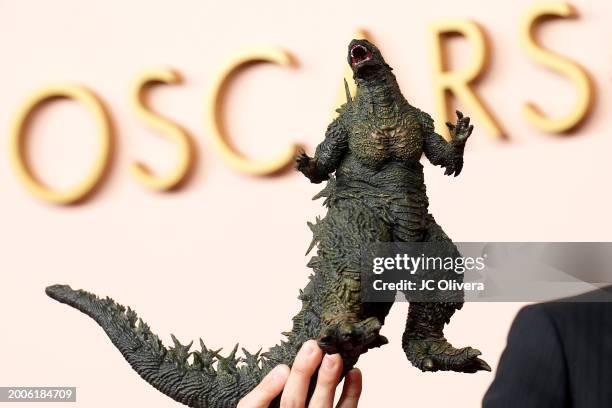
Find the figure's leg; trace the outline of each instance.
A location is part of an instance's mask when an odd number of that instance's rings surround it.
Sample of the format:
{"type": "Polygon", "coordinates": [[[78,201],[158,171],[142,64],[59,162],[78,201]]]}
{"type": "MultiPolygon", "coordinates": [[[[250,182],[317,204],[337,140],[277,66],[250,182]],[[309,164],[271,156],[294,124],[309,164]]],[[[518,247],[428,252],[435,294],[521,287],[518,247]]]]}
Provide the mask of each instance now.
{"type": "Polygon", "coordinates": [[[370,248],[369,243],[391,241],[390,228],[375,211],[358,200],[341,200],[330,207],[326,216],[311,227],[315,241],[318,245],[317,253],[308,264],[315,272],[312,278],[313,290],[307,295],[320,297],[312,305],[320,305],[320,309],[314,312],[320,319],[319,345],[327,353],[340,353],[347,362],[356,361],[359,355],[371,348],[384,344],[388,341],[378,333],[390,306],[385,304],[371,306],[365,305],[362,300],[361,283],[361,266],[366,252],[370,248]]]}
{"type": "MultiPolygon", "coordinates": [[[[443,331],[444,325],[448,323],[455,312],[463,306],[462,296],[453,296],[450,302],[411,302],[409,308],[405,331],[402,340],[402,346],[410,362],[415,366],[424,371],[431,371],[446,370],[464,372],[475,372],[479,370],[491,370],[488,364],[477,356],[482,355],[479,350],[468,347],[457,349],[452,346],[444,337],[443,331]]],[[[451,241],[431,215],[427,215],[427,228],[424,241],[429,242],[446,242],[451,243],[451,241]]],[[[452,244],[453,252],[452,256],[459,256],[458,250],[452,244]]],[[[453,275],[453,279],[462,278],[462,275],[453,275]]]]}

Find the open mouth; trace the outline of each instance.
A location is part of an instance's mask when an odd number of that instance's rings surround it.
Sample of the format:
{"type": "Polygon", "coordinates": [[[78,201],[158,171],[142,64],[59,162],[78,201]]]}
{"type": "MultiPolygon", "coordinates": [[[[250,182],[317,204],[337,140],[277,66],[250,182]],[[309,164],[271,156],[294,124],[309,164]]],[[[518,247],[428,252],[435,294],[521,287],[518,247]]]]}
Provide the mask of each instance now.
{"type": "Polygon", "coordinates": [[[372,57],[372,53],[369,49],[362,45],[357,44],[352,47],[350,52],[351,58],[351,65],[356,66],[362,63],[371,59],[372,57]]]}

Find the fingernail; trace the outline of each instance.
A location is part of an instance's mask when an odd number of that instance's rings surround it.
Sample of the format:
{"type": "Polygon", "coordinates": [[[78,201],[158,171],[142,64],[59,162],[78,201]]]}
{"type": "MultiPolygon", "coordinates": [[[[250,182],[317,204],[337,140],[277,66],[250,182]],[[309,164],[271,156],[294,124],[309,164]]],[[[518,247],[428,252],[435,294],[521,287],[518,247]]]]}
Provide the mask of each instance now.
{"type": "Polygon", "coordinates": [[[323,360],[322,364],[325,369],[329,370],[333,370],[336,366],[336,361],[333,357],[332,359],[332,355],[326,354],[323,360]]]}
{"type": "Polygon", "coordinates": [[[315,350],[314,341],[308,341],[302,346],[301,353],[306,356],[308,356],[312,354],[315,350]]]}
{"type": "Polygon", "coordinates": [[[275,380],[279,380],[283,379],[284,375],[284,371],[282,366],[276,366],[272,371],[272,379],[275,380]]]}

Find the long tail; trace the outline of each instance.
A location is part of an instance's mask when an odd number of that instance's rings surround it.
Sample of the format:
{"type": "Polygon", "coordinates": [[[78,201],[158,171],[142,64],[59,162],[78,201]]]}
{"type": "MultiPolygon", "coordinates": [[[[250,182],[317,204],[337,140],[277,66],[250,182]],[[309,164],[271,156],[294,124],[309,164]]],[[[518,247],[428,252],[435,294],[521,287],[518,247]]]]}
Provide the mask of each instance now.
{"type": "Polygon", "coordinates": [[[158,336],[152,333],[148,325],[141,320],[132,309],[123,307],[110,298],[101,299],[95,295],[82,290],[74,290],[66,285],[54,285],[46,288],[47,295],[60,302],[70,305],[94,319],[105,331],[113,343],[138,374],[157,389],[179,402],[195,408],[224,408],[235,407],[240,399],[258,384],[266,373],[275,365],[286,358],[291,359],[291,355],[279,356],[280,346],[273,348],[273,358],[260,357],[260,352],[252,354],[243,349],[245,358],[236,358],[238,344],[226,358],[219,355],[219,350],[214,351],[206,348],[201,340],[201,350],[190,352],[191,344],[183,345],[173,336],[174,347],[165,348],[158,336]]]}

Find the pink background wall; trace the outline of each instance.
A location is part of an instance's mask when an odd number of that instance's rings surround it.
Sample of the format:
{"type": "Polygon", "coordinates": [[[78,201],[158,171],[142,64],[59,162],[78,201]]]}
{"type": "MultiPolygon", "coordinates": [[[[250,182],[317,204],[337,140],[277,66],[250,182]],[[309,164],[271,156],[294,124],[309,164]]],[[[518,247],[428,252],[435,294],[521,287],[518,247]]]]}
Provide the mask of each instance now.
{"type": "MultiPolygon", "coordinates": [[[[53,207],[34,198],[20,185],[5,154],[0,154],[0,268],[3,278],[0,288],[0,385],[78,386],[78,406],[93,408],[119,404],[155,407],[180,406],[146,384],[128,366],[103,333],[90,319],[44,296],[44,286],[58,282],[90,290],[133,306],[167,344],[172,331],[181,341],[203,337],[207,345],[231,347],[238,340],[250,350],[276,343],[299,307],[296,296],[309,274],[303,254],[311,238],[305,223],[323,212],[319,202],[309,201],[319,188],[293,172],[273,178],[256,178],[235,173],[212,149],[204,122],[206,91],[220,65],[239,50],[256,46],[280,46],[294,53],[301,65],[292,71],[266,64],[240,74],[228,95],[230,129],[240,150],[253,157],[268,158],[288,142],[304,142],[311,152],[322,137],[335,99],[345,61],[345,47],[357,27],[367,28],[394,69],[409,101],[432,112],[431,70],[426,47],[427,24],[444,17],[470,17],[485,27],[492,44],[492,66],[477,88],[510,135],[505,143],[491,139],[477,126],[467,150],[464,172],[456,179],[444,177],[440,168],[425,167],[433,213],[456,241],[567,241],[610,240],[612,195],[609,191],[612,53],[608,41],[612,36],[612,4],[608,1],[572,1],[581,15],[580,19],[550,22],[540,30],[542,43],[583,64],[594,77],[597,94],[593,112],[585,125],[569,136],[542,134],[528,125],[519,111],[527,99],[536,102],[552,115],[564,113],[573,103],[573,86],[565,79],[529,61],[518,42],[519,21],[532,1],[391,2],[353,1],[324,2],[100,1],[57,0],[52,2],[0,1],[0,153],[7,151],[9,126],[18,106],[31,91],[49,83],[75,81],[94,89],[110,108],[116,128],[117,152],[108,180],[90,201],[75,207],[53,207]],[[156,109],[189,129],[197,140],[199,159],[193,179],[180,191],[169,194],[151,193],[132,178],[128,164],[139,158],[161,172],[173,165],[173,147],[146,129],[135,116],[128,99],[133,80],[143,70],[160,66],[176,68],[186,79],[184,85],[154,89],[151,100],[156,109]]],[[[404,406],[408,394],[414,405],[477,407],[493,374],[462,375],[453,373],[422,374],[407,362],[400,345],[407,304],[395,305],[383,331],[392,343],[363,357],[359,363],[365,378],[364,407],[404,406]]],[[[61,101],[43,110],[34,123],[30,154],[47,183],[61,188],[79,180],[95,152],[94,127],[88,115],[76,104],[61,101]]],[[[521,304],[467,304],[447,328],[447,336],[455,345],[476,345],[495,369],[512,318],[521,304]]]]}

